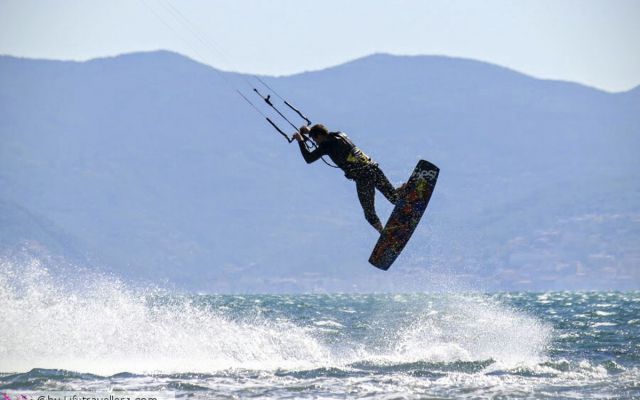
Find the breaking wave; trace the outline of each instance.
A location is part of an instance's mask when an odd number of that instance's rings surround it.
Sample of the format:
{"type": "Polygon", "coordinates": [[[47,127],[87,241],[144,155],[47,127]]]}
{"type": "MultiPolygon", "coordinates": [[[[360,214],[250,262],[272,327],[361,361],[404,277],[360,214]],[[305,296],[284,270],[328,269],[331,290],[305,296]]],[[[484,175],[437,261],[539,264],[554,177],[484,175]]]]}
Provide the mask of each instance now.
{"type": "Polygon", "coordinates": [[[348,369],[358,365],[399,366],[417,363],[452,363],[463,369],[533,366],[545,361],[545,350],[551,335],[551,329],[534,318],[482,295],[447,295],[435,299],[417,295],[390,295],[372,305],[366,296],[340,295],[336,302],[341,304],[324,313],[315,302],[319,299],[332,300],[331,295],[306,297],[303,303],[294,296],[278,298],[278,314],[257,298],[242,301],[248,311],[240,313],[231,302],[211,301],[211,296],[186,295],[150,287],[137,287],[110,276],[80,270],[66,276],[55,276],[37,259],[17,264],[9,260],[0,261],[0,307],[3,312],[3,325],[0,331],[0,372],[24,372],[34,368],[59,369],[104,375],[119,373],[211,373],[230,369],[300,371],[331,368],[348,369]],[[357,297],[358,301],[348,307],[343,305],[357,297]]]}

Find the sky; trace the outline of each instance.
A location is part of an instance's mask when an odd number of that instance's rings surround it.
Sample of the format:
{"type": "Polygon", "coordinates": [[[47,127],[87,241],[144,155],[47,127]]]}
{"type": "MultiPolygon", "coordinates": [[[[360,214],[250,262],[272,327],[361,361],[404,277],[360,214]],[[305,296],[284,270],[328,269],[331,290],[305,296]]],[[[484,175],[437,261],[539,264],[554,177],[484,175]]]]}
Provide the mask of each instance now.
{"type": "Polygon", "coordinates": [[[475,59],[501,65],[539,78],[567,80],[613,92],[626,91],[640,84],[640,0],[483,0],[424,0],[324,0],[320,1],[300,0],[115,0],[105,1],[83,0],[0,0],[0,54],[24,57],[69,60],[83,60],[132,52],[165,49],[183,54],[218,68],[255,74],[285,75],[337,65],[369,54],[382,52],[400,55],[443,55],[475,59]]]}

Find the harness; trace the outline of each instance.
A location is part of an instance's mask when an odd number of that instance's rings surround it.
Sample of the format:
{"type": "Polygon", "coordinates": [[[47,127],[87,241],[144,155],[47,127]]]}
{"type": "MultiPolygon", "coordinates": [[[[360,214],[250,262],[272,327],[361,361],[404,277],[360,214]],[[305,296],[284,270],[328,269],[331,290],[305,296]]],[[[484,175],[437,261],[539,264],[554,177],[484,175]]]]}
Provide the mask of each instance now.
{"type": "Polygon", "coordinates": [[[346,161],[354,167],[362,166],[372,164],[374,164],[373,160],[368,156],[361,150],[349,139],[347,135],[342,132],[331,132],[330,134],[335,138],[346,144],[350,149],[350,151],[347,157],[346,161]]]}

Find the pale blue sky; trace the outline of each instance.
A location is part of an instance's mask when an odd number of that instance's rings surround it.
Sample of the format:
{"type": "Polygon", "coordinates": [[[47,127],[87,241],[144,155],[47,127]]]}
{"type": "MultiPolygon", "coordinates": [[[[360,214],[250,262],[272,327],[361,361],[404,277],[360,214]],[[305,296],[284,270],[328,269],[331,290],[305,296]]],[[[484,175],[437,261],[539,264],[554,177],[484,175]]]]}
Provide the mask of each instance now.
{"type": "Polygon", "coordinates": [[[263,74],[280,75],[323,68],[376,52],[399,54],[428,54],[458,56],[491,62],[542,78],[571,80],[610,91],[627,90],[640,84],[640,0],[547,0],[531,1],[477,0],[417,1],[259,0],[171,1],[171,5],[176,8],[201,32],[220,49],[220,53],[209,49],[181,25],[167,0],[52,1],[0,0],[0,54],[40,58],[81,60],[136,51],[162,49],[175,51],[224,69],[263,74]]]}

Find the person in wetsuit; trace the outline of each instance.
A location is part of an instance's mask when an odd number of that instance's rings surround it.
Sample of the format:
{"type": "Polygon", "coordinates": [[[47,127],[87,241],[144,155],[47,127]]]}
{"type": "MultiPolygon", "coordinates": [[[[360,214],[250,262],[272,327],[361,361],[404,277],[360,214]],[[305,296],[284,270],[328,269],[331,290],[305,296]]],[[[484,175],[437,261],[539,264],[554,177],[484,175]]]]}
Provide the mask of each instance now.
{"type": "Polygon", "coordinates": [[[293,136],[298,142],[303,157],[307,164],[314,162],[327,154],[336,165],[343,170],[347,178],[355,181],[358,197],[367,221],[380,233],[383,229],[382,225],[376,213],[374,201],[376,188],[394,205],[398,199],[399,189],[394,188],[378,165],[358,148],[343,132],[330,132],[323,124],[315,124],[310,129],[304,125],[293,136]],[[318,146],[315,150],[309,151],[304,143],[304,137],[307,133],[318,146]]]}

